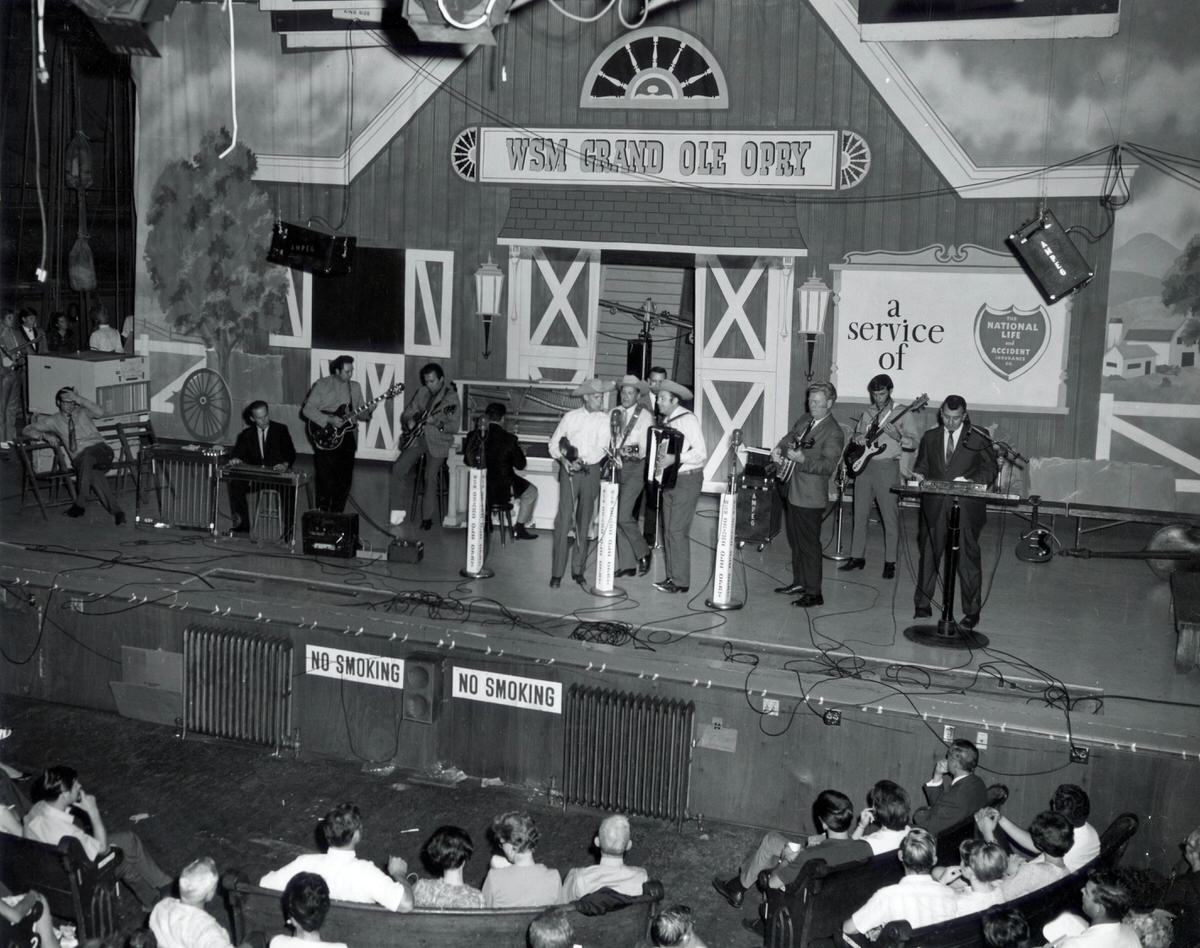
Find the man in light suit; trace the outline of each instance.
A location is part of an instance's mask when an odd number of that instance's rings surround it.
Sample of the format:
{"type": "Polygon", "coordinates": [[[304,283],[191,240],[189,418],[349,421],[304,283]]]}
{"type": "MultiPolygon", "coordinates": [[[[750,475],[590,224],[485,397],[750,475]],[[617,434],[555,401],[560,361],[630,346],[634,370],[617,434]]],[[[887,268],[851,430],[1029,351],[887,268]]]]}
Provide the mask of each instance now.
{"type": "MultiPolygon", "coordinates": [[[[234,466],[244,464],[267,468],[280,472],[288,471],[296,460],[296,451],[286,424],[270,420],[268,402],[257,399],[248,406],[247,415],[251,423],[239,433],[230,455],[229,464],[234,466]]],[[[235,520],[231,534],[248,534],[250,527],[247,498],[249,492],[259,490],[263,486],[240,480],[230,480],[228,484],[231,510],[235,520]]],[[[291,523],[290,511],[291,491],[281,491],[284,501],[284,523],[291,523]]]]}
{"type": "Polygon", "coordinates": [[[980,756],[976,747],[970,740],[956,739],[949,746],[944,758],[938,760],[931,780],[923,788],[929,806],[918,810],[913,816],[913,824],[927,830],[935,836],[961,822],[988,804],[987,787],[979,776],[974,773],[980,756]]]}
{"type": "Polygon", "coordinates": [[[846,434],[831,413],[837,397],[836,388],[829,382],[814,382],[807,389],[808,414],[801,416],[772,452],[772,460],[779,464],[786,459],[795,463],[787,483],[786,535],[792,552],[792,582],[774,589],[777,593],[800,596],[792,602],[795,607],[808,608],[824,604],[821,588],[822,578],[822,558],[820,536],[823,515],[828,503],[828,485],[842,455],[846,434]]]}
{"type": "MultiPolygon", "coordinates": [[[[996,479],[997,465],[989,440],[971,427],[965,399],[958,395],[948,395],[943,402],[939,414],[940,425],[926,432],[919,443],[913,475],[917,480],[931,479],[942,481],[962,480],[987,485],[996,479]]],[[[929,618],[932,614],[930,602],[934,594],[945,545],[947,525],[955,497],[927,493],[922,495],[918,533],[920,552],[919,580],[914,597],[914,618],[929,618]]],[[[960,513],[960,553],[957,570],[963,615],[958,625],[968,630],[974,629],[980,618],[982,578],[979,536],[986,522],[986,502],[978,500],[958,498],[960,513]]]]}
{"type": "Polygon", "coordinates": [[[409,473],[416,468],[421,459],[425,457],[424,481],[420,529],[431,530],[438,507],[438,479],[454,441],[459,425],[460,402],[454,383],[445,377],[444,369],[437,363],[430,362],[420,369],[421,386],[401,415],[405,441],[412,437],[398,457],[393,467],[397,488],[403,486],[409,473]]]}

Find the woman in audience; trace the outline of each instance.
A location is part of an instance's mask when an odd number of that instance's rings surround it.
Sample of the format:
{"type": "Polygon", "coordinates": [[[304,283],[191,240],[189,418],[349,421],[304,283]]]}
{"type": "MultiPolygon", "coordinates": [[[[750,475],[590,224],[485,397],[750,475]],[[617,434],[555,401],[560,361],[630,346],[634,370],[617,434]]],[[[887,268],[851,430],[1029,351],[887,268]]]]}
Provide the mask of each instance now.
{"type": "Polygon", "coordinates": [[[876,782],[868,796],[868,805],[861,813],[851,839],[864,839],[869,844],[874,855],[895,851],[910,828],[911,806],[907,792],[895,782],[886,779],[876,782]]]}
{"type": "Polygon", "coordinates": [[[958,876],[970,886],[966,891],[960,892],[958,905],[960,915],[972,914],[997,905],[1003,900],[998,884],[1005,876],[1009,857],[998,844],[975,840],[966,840],[959,851],[965,851],[961,866],[951,868],[941,880],[946,883],[957,871],[958,876]]]}
{"type": "Polygon", "coordinates": [[[573,931],[568,917],[563,909],[549,909],[533,919],[528,928],[527,937],[529,948],[573,948],[575,944],[573,931]]]}
{"type": "MultiPolygon", "coordinates": [[[[290,879],[284,891],[283,902],[288,924],[293,930],[293,935],[276,935],[271,939],[270,948],[304,948],[305,943],[323,943],[319,933],[330,907],[330,894],[328,886],[323,877],[316,873],[300,872],[290,879]]],[[[327,943],[332,948],[347,948],[344,943],[327,943]]]]}
{"type": "Polygon", "coordinates": [[[982,921],[983,942],[990,948],[1030,948],[1030,932],[1027,921],[1018,909],[1001,906],[989,910],[984,915],[982,921]]]}
{"type": "MultiPolygon", "coordinates": [[[[1063,858],[1073,845],[1074,832],[1070,822],[1063,815],[1050,811],[1044,811],[1036,816],[1030,825],[1029,834],[1032,844],[1039,854],[1036,858],[1022,864],[1002,882],[1003,901],[1011,901],[1052,883],[1068,874],[1063,858]]],[[[993,808],[984,808],[977,812],[975,819],[978,830],[986,841],[994,842],[1000,815],[993,808]]]]}
{"type": "Polygon", "coordinates": [[[439,879],[420,879],[413,887],[414,905],[419,908],[484,908],[484,899],[480,890],[465,883],[463,877],[463,868],[474,851],[473,842],[465,830],[455,826],[442,826],[435,831],[426,845],[425,854],[430,864],[442,874],[439,879]]]}
{"type": "Polygon", "coordinates": [[[534,850],[539,840],[539,832],[531,816],[526,812],[511,811],[496,817],[492,825],[492,832],[503,854],[494,858],[482,890],[485,904],[488,908],[550,905],[559,902],[561,894],[561,877],[559,872],[535,861],[534,850]]]}

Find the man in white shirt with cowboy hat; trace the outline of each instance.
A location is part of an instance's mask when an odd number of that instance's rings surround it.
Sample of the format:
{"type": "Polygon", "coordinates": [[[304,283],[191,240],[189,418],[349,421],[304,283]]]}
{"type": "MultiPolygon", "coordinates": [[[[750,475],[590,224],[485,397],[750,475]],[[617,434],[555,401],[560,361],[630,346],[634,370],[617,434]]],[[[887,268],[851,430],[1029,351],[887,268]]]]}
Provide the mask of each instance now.
{"type": "Polygon", "coordinates": [[[669,379],[661,382],[657,398],[663,425],[681,432],[684,438],[678,456],[660,453],[658,460],[662,468],[671,467],[678,459],[679,467],[674,486],[662,489],[660,497],[663,518],[665,579],[653,585],[662,592],[687,593],[690,586],[690,529],[703,484],[703,471],[708,455],[698,416],[680,406],[680,401],[693,399],[692,392],[682,385],[669,379]]]}
{"type": "Polygon", "coordinates": [[[645,575],[650,569],[650,550],[634,511],[645,485],[645,462],[648,432],[653,422],[653,410],[645,408],[641,397],[650,391],[648,384],[633,375],[625,375],[618,383],[619,402],[618,407],[622,416],[621,433],[614,447],[622,462],[619,478],[620,488],[617,523],[617,576],[645,575]]]}
{"type": "Polygon", "coordinates": [[[572,580],[586,588],[585,571],[591,544],[588,529],[599,494],[600,462],[608,451],[611,439],[610,418],[604,407],[605,395],[613,389],[613,383],[590,378],[579,385],[572,394],[583,399],[584,405],[564,413],[549,442],[549,456],[558,463],[559,502],[553,533],[551,588],[558,588],[570,554],[572,580]],[[575,533],[574,547],[569,544],[568,534],[573,525],[575,533]]]}

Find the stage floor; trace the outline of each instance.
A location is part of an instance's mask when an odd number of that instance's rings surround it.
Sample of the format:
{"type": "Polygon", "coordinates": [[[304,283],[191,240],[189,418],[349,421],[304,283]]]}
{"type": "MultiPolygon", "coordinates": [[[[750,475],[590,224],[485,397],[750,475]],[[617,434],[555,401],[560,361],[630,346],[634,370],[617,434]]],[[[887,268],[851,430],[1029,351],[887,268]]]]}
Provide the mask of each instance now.
{"type": "MultiPolygon", "coordinates": [[[[551,542],[548,530],[536,540],[499,544],[495,533],[486,563],[496,574],[487,580],[464,580],[465,531],[441,529],[409,535],[425,542],[420,564],[304,557],[267,544],[129,524],[118,529],[95,504],[78,520],[19,506],[9,484],[3,508],[0,579],[62,588],[65,594],[154,604],[273,622],[276,628],[313,623],[354,634],[412,637],[435,646],[526,655],[538,661],[565,661],[634,676],[662,675],[711,686],[745,688],[754,702],[761,691],[827,706],[856,706],[981,724],[1088,742],[1200,755],[1200,672],[1178,673],[1173,665],[1176,645],[1170,586],[1137,560],[1056,558],[1044,564],[1022,563],[1013,552],[1026,523],[1013,514],[992,513],[982,539],[986,599],[980,628],[991,640],[984,650],[953,651],[914,644],[902,635],[911,618],[916,556],[916,511],[904,511],[897,580],[883,580],[880,525],[871,525],[866,570],[843,573],[827,560],[823,607],[804,611],[771,590],[790,576],[787,542],[781,535],[761,551],[746,545],[735,558],[734,591],[745,608],[717,613],[703,604],[711,595],[717,498],[703,497],[693,529],[693,585],[688,595],[661,594],[650,583],[662,575],[660,551],[650,576],[617,580],[625,595],[610,599],[594,597],[565,578],[561,589],[549,589],[551,542]]],[[[1125,524],[1084,537],[1095,550],[1141,550],[1155,528],[1125,524]]],[[[1058,521],[1058,538],[1073,544],[1073,522],[1058,521]]],[[[825,525],[832,551],[833,515],[825,525]]]]}

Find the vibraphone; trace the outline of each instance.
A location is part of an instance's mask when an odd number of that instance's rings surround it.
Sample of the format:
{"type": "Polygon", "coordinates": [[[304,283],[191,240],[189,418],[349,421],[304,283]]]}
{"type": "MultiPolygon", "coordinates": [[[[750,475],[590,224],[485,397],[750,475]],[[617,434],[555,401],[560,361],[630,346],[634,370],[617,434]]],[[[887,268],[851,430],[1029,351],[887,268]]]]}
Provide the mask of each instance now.
{"type": "Polygon", "coordinates": [[[145,448],[151,480],[150,488],[140,491],[135,519],[136,523],[159,527],[170,527],[215,532],[217,508],[217,472],[228,456],[225,448],[218,446],[187,447],[183,446],[150,445],[145,448]],[[152,499],[155,505],[153,515],[148,508],[152,499]]]}

